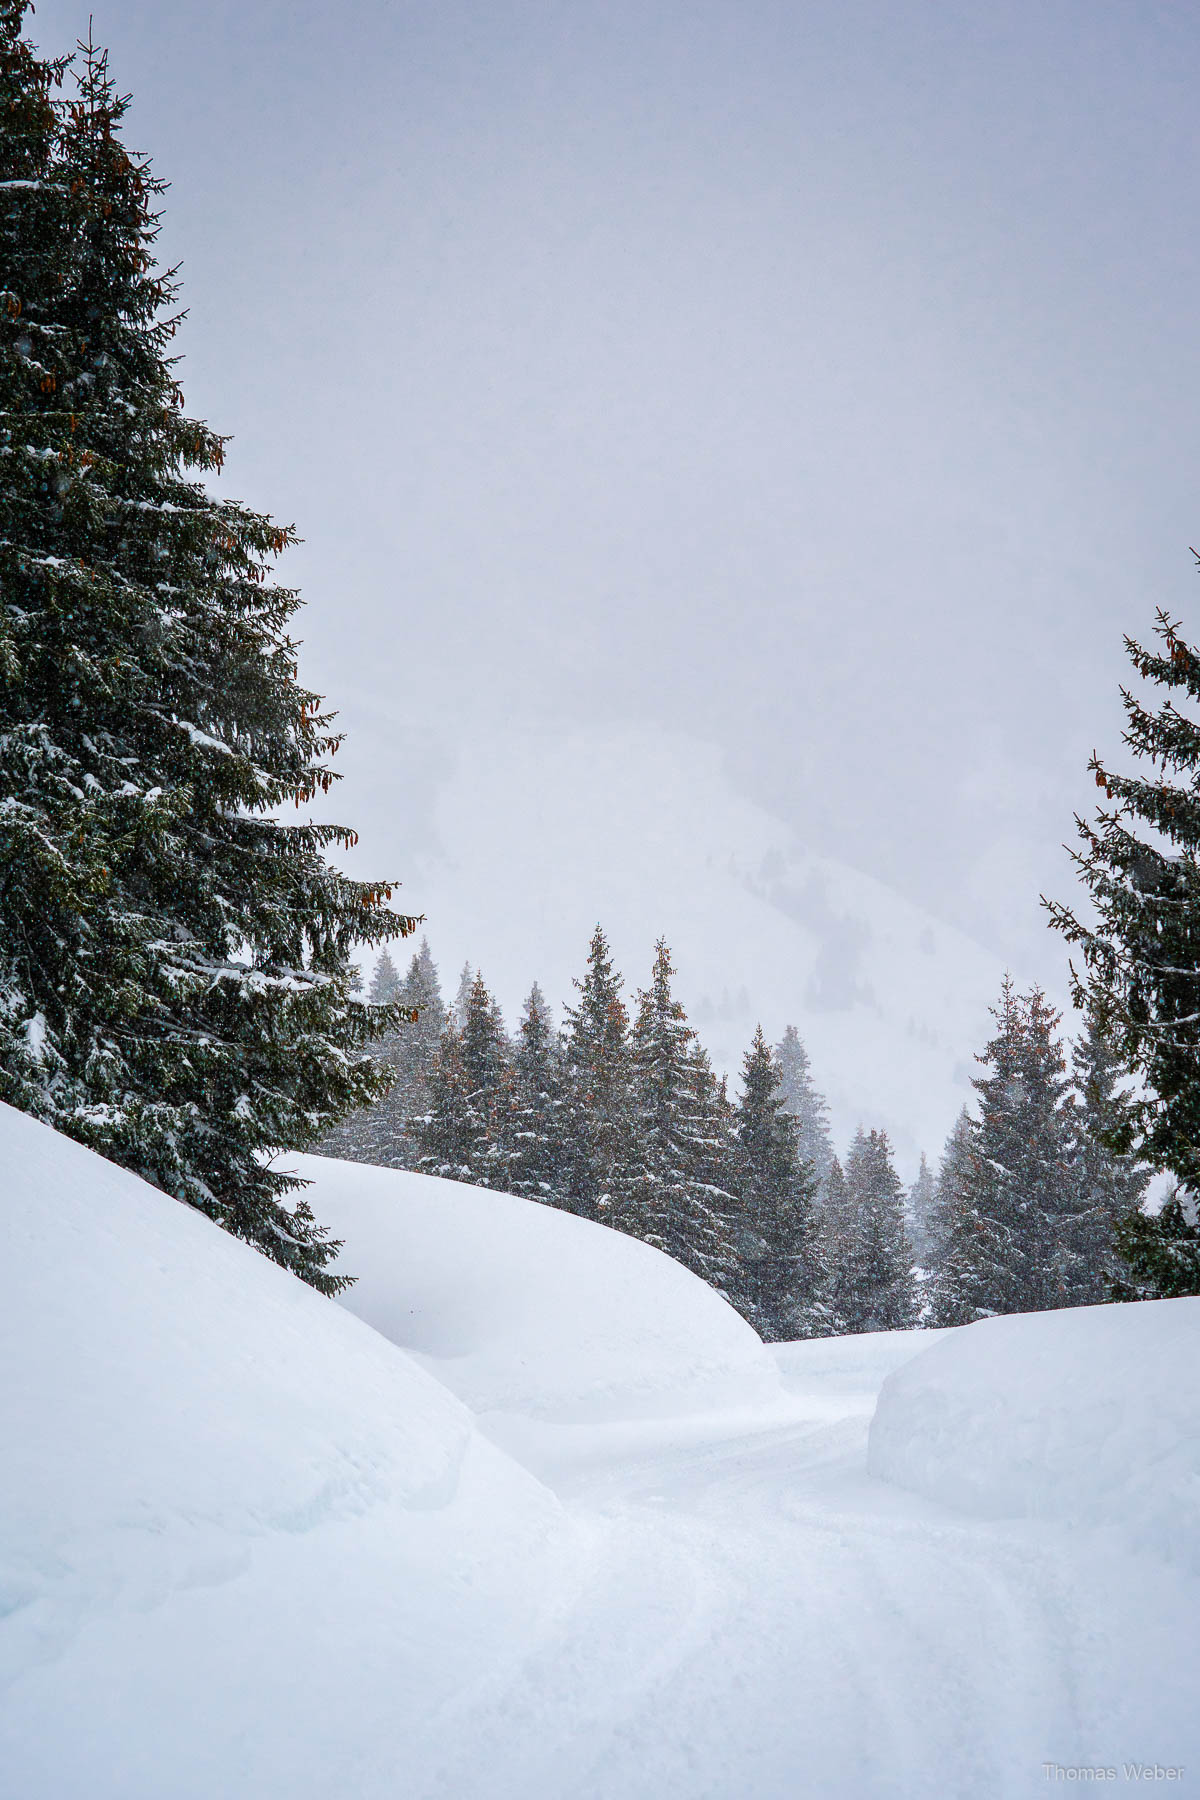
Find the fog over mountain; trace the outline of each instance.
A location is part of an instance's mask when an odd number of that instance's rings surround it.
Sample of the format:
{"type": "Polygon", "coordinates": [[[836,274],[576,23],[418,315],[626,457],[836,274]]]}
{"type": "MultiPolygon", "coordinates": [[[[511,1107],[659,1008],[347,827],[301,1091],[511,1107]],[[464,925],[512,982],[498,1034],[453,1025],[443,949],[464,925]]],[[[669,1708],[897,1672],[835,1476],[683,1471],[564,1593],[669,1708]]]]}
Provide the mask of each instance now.
{"type": "Polygon", "coordinates": [[[678,973],[677,990],[717,1067],[735,1076],[759,1020],[774,1042],[789,1022],[798,1022],[813,1059],[815,1080],[830,1099],[835,1139],[842,1150],[859,1124],[888,1129],[904,1170],[914,1175],[920,1151],[939,1152],[978,1071],[970,1054],[989,1036],[987,1008],[998,992],[1003,966],[978,944],[872,878],[816,851],[735,789],[710,746],[654,729],[584,728],[563,734],[531,731],[506,743],[498,758],[492,738],[462,743],[454,773],[438,790],[435,847],[418,856],[404,894],[428,915],[427,930],[449,994],[467,957],[499,995],[511,1025],[534,977],[555,1004],[571,998],[597,918],[605,925],[630,999],[648,980],[654,939],[666,936],[678,973]]]}
{"type": "MultiPolygon", "coordinates": [[[[954,1076],[1003,966],[1062,993],[1066,958],[1037,908],[1038,891],[1070,892],[1071,813],[1091,804],[1086,755],[1117,740],[1123,631],[1146,632],[1158,603],[1194,622],[1196,294],[1195,11],[1115,1],[993,8],[855,1],[588,5],[221,0],[202,6],[109,0],[94,24],[134,102],[131,131],[170,183],[161,248],[184,263],[183,381],[190,408],[232,434],[227,490],[298,525],[306,541],[283,572],[306,593],[304,675],[331,696],[350,735],[335,810],[361,831],[360,866],[402,878],[444,960],[470,954],[505,990],[537,974],[558,999],[590,923],[608,913],[630,979],[644,976],[651,930],[666,934],[717,1053],[760,1014],[773,1030],[791,1009],[813,1046],[854,1026],[833,1073],[895,1062],[908,1017],[946,1043],[936,1067],[911,1056],[910,1138],[924,1137],[960,1103],[954,1076]],[[478,861],[480,841],[502,846],[497,884],[478,861]]],[[[63,49],[87,23],[80,8],[44,0],[32,28],[46,49],[63,49]]]]}

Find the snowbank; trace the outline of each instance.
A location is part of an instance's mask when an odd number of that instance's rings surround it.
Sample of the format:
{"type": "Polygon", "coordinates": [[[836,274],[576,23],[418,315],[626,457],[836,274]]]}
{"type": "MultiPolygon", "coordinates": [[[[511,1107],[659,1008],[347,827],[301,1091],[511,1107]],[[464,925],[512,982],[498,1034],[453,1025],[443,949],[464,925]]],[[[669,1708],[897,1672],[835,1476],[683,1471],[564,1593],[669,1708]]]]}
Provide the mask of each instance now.
{"type": "Polygon", "coordinates": [[[1113,1526],[1137,1546],[1200,1570],[1200,1299],[1181,1299],[1122,1306],[1111,1305],[991,1319],[948,1333],[930,1349],[892,1374],[882,1386],[870,1433],[869,1468],[873,1474],[958,1509],[988,1518],[1038,1517],[1094,1526],[1113,1526]]]}
{"type": "Polygon", "coordinates": [[[477,1413],[501,1412],[565,1424],[660,1416],[772,1401],[780,1392],[777,1369],[756,1334],[713,1290],[667,1256],[615,1231],[530,1201],[445,1180],[313,1157],[287,1159],[314,1183],[308,1195],[318,1218],[346,1241],[340,1264],[359,1278],[343,1304],[395,1343],[418,1354],[427,1367],[477,1413]]]}
{"type": "MultiPolygon", "coordinates": [[[[423,1719],[489,1663],[497,1645],[538,1607],[530,1595],[562,1516],[549,1492],[480,1436],[463,1404],[391,1344],[196,1213],[37,1122],[0,1105],[0,1211],[5,1269],[0,1305],[0,1444],[0,1764],[4,1791],[31,1800],[86,1792],[92,1800],[331,1793],[328,1772],[363,1735],[395,1746],[397,1714],[415,1745],[423,1719]],[[327,1772],[312,1791],[306,1766],[315,1758],[327,1772]]],[[[396,1790],[392,1772],[369,1792],[396,1790]]]]}

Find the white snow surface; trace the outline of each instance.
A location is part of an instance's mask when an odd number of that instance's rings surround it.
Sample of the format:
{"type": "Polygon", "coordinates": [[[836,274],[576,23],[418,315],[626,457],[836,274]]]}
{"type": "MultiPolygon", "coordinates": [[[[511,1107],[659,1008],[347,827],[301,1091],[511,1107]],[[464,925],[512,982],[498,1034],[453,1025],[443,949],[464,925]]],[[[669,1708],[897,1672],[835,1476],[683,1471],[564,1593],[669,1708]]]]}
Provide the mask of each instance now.
{"type": "Polygon", "coordinates": [[[392,1342],[413,1353],[478,1414],[503,1413],[567,1423],[600,1422],[769,1402],[781,1393],[779,1373],[754,1330],[716,1293],[663,1253],[617,1232],[519,1198],[447,1180],[313,1157],[285,1159],[311,1183],[309,1202],[345,1245],[341,1260],[358,1278],[343,1303],[392,1342]]]}
{"type": "Polygon", "coordinates": [[[1179,1298],[1126,1307],[1103,1306],[983,1320],[953,1333],[890,1375],[883,1386],[870,1431],[869,1468],[878,1476],[984,1518],[1044,1517],[1082,1525],[1114,1527],[1133,1543],[1200,1571],[1200,1298],[1179,1298]]]}
{"type": "Polygon", "coordinates": [[[1178,1302],[1000,1321],[958,1332],[894,1334],[763,1348],[717,1297],[653,1252],[528,1203],[418,1178],[323,1163],[312,1196],[361,1280],[342,1306],[323,1300],[189,1210],[33,1121],[0,1107],[0,1199],[5,1247],[0,1404],[0,1794],[45,1800],[776,1800],[1041,1795],[1058,1768],[1184,1767],[1173,1788],[1198,1791],[1200,1732],[1195,1696],[1200,1580],[1185,1551],[1196,1507],[1195,1303],[1178,1302]]]}
{"type": "Polygon", "coordinates": [[[0,1105],[0,1185],[7,1277],[0,1315],[0,1444],[0,1792],[17,1800],[89,1800],[378,1793],[379,1741],[402,1719],[410,1740],[426,1710],[489,1670],[497,1640],[530,1628],[539,1604],[520,1593],[520,1574],[552,1563],[561,1510],[546,1489],[480,1437],[466,1408],[408,1356],[199,1215],[40,1124],[0,1105]],[[361,1789],[354,1773],[364,1755],[376,1771],[361,1789]]]}

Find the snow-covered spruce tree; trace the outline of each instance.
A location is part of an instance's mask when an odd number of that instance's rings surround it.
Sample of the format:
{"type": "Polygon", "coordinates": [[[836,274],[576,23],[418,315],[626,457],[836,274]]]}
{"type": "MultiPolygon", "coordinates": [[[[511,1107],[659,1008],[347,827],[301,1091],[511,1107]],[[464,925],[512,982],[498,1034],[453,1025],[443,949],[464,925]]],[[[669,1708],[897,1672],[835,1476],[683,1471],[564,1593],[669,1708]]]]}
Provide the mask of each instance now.
{"type": "Polygon", "coordinates": [[[377,1052],[393,1073],[392,1087],[374,1105],[355,1115],[319,1146],[322,1153],[394,1168],[417,1168],[420,1154],[417,1141],[418,1123],[428,1109],[430,1084],[446,1018],[436,967],[424,938],[402,980],[392,967],[377,968],[372,990],[394,996],[390,1003],[400,1008],[402,1022],[382,1039],[377,1052]]]}
{"type": "Polygon", "coordinates": [[[364,1046],[383,1018],[352,995],[352,949],[412,928],[382,907],[388,887],[347,881],[324,861],[324,847],[354,835],[334,827],[278,822],[276,812],[327,787],[336,742],[317,697],[300,686],[287,627],[298,598],[269,579],[270,564],[292,534],[233,502],[215,500],[195,477],[222,464],[223,440],[182,412],[171,358],[173,279],[154,268],[158,182],[120,140],[126,102],[114,91],[104,54],[83,46],[78,91],[51,133],[46,120],[46,76],[19,46],[20,6],[0,9],[7,112],[0,150],[0,593],[0,1095],[197,1207],[324,1292],[344,1284],[326,1268],[337,1249],[293,1192],[303,1183],[269,1164],[271,1152],[313,1144],[341,1114],[372,1099],[387,1080],[364,1046]]]}
{"type": "Polygon", "coordinates": [[[416,1128],[417,1167],[421,1172],[461,1181],[471,1181],[471,1166],[478,1149],[477,1121],[471,1116],[467,1105],[468,1085],[461,1058],[461,1033],[451,1012],[443,1029],[431,1078],[427,1108],[416,1128]]]}
{"type": "Polygon", "coordinates": [[[452,1020],[460,1031],[465,1025],[472,988],[477,974],[472,969],[470,963],[466,960],[460,973],[454,1000],[450,1009],[452,1020]]]}
{"type": "Polygon", "coordinates": [[[925,1155],[921,1153],[918,1173],[908,1191],[905,1210],[906,1229],[915,1259],[922,1268],[928,1268],[931,1249],[931,1221],[936,1198],[936,1182],[925,1155]]]}
{"type": "Polygon", "coordinates": [[[1073,972],[1075,1002],[1108,1038],[1117,1057],[1145,1082],[1145,1097],[1129,1101],[1111,1137],[1111,1148],[1174,1174],[1180,1189],[1156,1217],[1133,1211],[1118,1229],[1118,1248],[1131,1267],[1133,1293],[1166,1296],[1200,1293],[1200,1230],[1195,1209],[1200,1193],[1200,726],[1180,706],[1200,703],[1200,657],[1165,611],[1158,609],[1155,630],[1160,646],[1148,649],[1127,637],[1125,647],[1139,675],[1168,691],[1166,700],[1153,712],[1123,688],[1126,725],[1122,741],[1145,768],[1145,774],[1115,775],[1094,753],[1089,765],[1112,808],[1099,810],[1094,824],[1076,818],[1083,849],[1072,856],[1095,911],[1085,919],[1059,902],[1047,902],[1052,922],[1082,954],[1082,968],[1073,972]]]}
{"type": "Polygon", "coordinates": [[[981,1114],[972,1127],[963,1169],[957,1171],[952,1213],[938,1203],[939,1261],[933,1285],[932,1322],[944,1326],[992,1314],[1042,1310],[1081,1303],[1090,1282],[1086,1207],[1072,1156],[1073,1116],[1063,1050],[1057,1034],[1059,1019],[1038,988],[1020,997],[1007,976],[994,1015],[998,1029],[979,1059],[989,1072],[974,1080],[981,1114]]]}
{"type": "Polygon", "coordinates": [[[697,1038],[693,1042],[691,1056],[699,1117],[703,1127],[696,1141],[700,1158],[696,1169],[700,1177],[714,1193],[718,1210],[726,1221],[731,1237],[735,1239],[739,1229],[740,1205],[734,1187],[737,1171],[737,1146],[735,1132],[735,1110],[728,1097],[727,1078],[715,1076],[708,1053],[697,1038]]]}
{"type": "Polygon", "coordinates": [[[11,321],[20,316],[11,302],[25,300],[40,313],[50,315],[58,296],[63,259],[61,240],[72,228],[76,211],[67,184],[62,181],[59,152],[61,108],[53,98],[72,59],[43,60],[21,33],[28,0],[0,0],[0,153],[5,211],[2,226],[5,257],[5,308],[11,321]]]}
{"type": "Polygon", "coordinates": [[[1152,1171],[1129,1154],[1119,1154],[1110,1147],[1114,1135],[1119,1135],[1133,1097],[1126,1072],[1115,1056],[1111,1044],[1092,1020],[1072,1053],[1073,1121],[1071,1157],[1078,1186],[1076,1232],[1077,1272],[1072,1304],[1096,1303],[1127,1294],[1128,1272],[1119,1253],[1116,1235],[1122,1220],[1145,1217],[1140,1208],[1152,1171]]]}
{"type": "Polygon", "coordinates": [[[632,1061],[628,1015],[621,994],[623,979],[615,969],[605,934],[598,924],[590,943],[586,976],[574,983],[580,996],[577,1006],[566,1009],[563,1035],[565,1192],[568,1208],[588,1218],[603,1219],[610,1210],[623,1208],[636,1156],[632,1061]]]}
{"type": "Polygon", "coordinates": [[[742,1092],[735,1108],[736,1182],[745,1291],[750,1304],[748,1315],[765,1340],[784,1340],[817,1334],[825,1323],[817,1296],[822,1285],[812,1204],[817,1182],[815,1169],[799,1155],[800,1122],[786,1103],[780,1066],[767,1044],[760,1025],[743,1060],[742,1092]]]}
{"type": "Polygon", "coordinates": [[[823,1311],[825,1335],[843,1335],[853,1329],[840,1309],[839,1299],[843,1286],[842,1269],[849,1259],[854,1233],[854,1222],[849,1191],[841,1162],[835,1153],[821,1191],[821,1202],[815,1213],[816,1239],[816,1256],[822,1271],[822,1283],[819,1296],[823,1311]]]}
{"type": "Polygon", "coordinates": [[[368,993],[369,1000],[376,1005],[389,1005],[397,1003],[402,998],[402,983],[389,951],[385,947],[377,960],[368,993]]]}
{"type": "Polygon", "coordinates": [[[377,963],[369,991],[372,1003],[398,1009],[399,1024],[386,1032],[375,1048],[375,1055],[390,1069],[392,1086],[368,1107],[356,1111],[313,1147],[319,1155],[393,1168],[416,1168],[419,1154],[416,1138],[417,1121],[428,1108],[428,1085],[445,1021],[436,969],[424,938],[403,980],[385,949],[377,963]]]}
{"type": "Polygon", "coordinates": [[[1066,1126],[1060,1115],[1065,1096],[1065,1079],[1051,1100],[1051,1119],[1037,1132],[1037,1121],[1023,1118],[1029,1099],[1022,1074],[1025,1058],[1023,1005],[1006,974],[998,1007],[991,1009],[998,1029],[980,1058],[990,1075],[973,1079],[988,1129],[964,1110],[948,1145],[941,1169],[935,1223],[938,1259],[928,1298],[928,1322],[938,1327],[957,1325],[994,1314],[1024,1310],[1015,1294],[1024,1291],[1027,1269],[1012,1268],[1018,1254],[1027,1263],[1028,1251],[1010,1241],[1017,1230],[1026,1241],[1040,1221],[1025,1218],[1020,1186],[1024,1173],[1019,1136],[1023,1124],[1034,1124],[1034,1137],[1051,1138],[1065,1169],[1067,1150],[1066,1126]],[[997,1148],[1010,1159],[991,1170],[986,1158],[997,1148]]]}
{"type": "Polygon", "coordinates": [[[810,1059],[794,1025],[788,1025],[780,1042],[775,1046],[774,1055],[780,1074],[780,1093],[784,1109],[797,1120],[798,1139],[797,1144],[800,1160],[810,1165],[819,1183],[823,1183],[829,1174],[834,1154],[828,1119],[828,1104],[812,1082],[810,1059]]]}
{"type": "Polygon", "coordinates": [[[1112,1297],[1119,1300],[1137,1300],[1191,1296],[1200,1292],[1200,1228],[1195,1191],[1176,1183],[1160,1212],[1152,1216],[1139,1209],[1128,1214],[1117,1225],[1113,1243],[1125,1267],[1113,1282],[1112,1297]]]}
{"type": "Polygon", "coordinates": [[[844,1285],[838,1297],[838,1308],[853,1330],[864,1332],[895,1332],[918,1322],[918,1294],[912,1273],[912,1249],[905,1226],[905,1192],[892,1161],[892,1147],[886,1132],[875,1130],[864,1135],[859,1131],[846,1159],[846,1182],[855,1227],[844,1285]]]}
{"type": "Polygon", "coordinates": [[[493,1188],[506,1189],[509,1154],[509,1115],[513,1101],[510,1049],[496,1002],[477,971],[468,994],[461,1029],[452,1019],[444,1031],[432,1078],[428,1114],[418,1128],[419,1168],[428,1173],[493,1188]]]}
{"type": "Polygon", "coordinates": [[[673,970],[665,941],[658,940],[649,988],[638,993],[638,1007],[632,1034],[633,1120],[630,1179],[600,1216],[611,1225],[657,1247],[722,1292],[732,1292],[738,1283],[738,1260],[727,1223],[735,1201],[715,1180],[721,1150],[715,1082],[671,985],[673,970]]]}
{"type": "Polygon", "coordinates": [[[932,1202],[926,1215],[923,1253],[926,1272],[923,1299],[926,1323],[932,1318],[938,1304],[939,1278],[950,1248],[960,1233],[973,1228],[976,1184],[976,1122],[965,1106],[946,1141],[934,1185],[932,1202]]]}
{"type": "Polygon", "coordinates": [[[827,1302],[841,1329],[852,1332],[904,1329],[917,1323],[918,1303],[912,1268],[912,1253],[905,1228],[903,1188],[892,1162],[891,1146],[885,1131],[859,1129],[848,1154],[840,1216],[829,1214],[828,1224],[836,1227],[827,1246],[829,1272],[827,1302]]]}
{"type": "MultiPolygon", "coordinates": [[[[393,1079],[390,1089],[370,1106],[356,1110],[313,1147],[315,1153],[337,1159],[357,1161],[380,1166],[403,1166],[398,1151],[403,1141],[404,1101],[399,1092],[398,1071],[406,1035],[414,1029],[411,1019],[383,1035],[374,1050],[376,1057],[390,1069],[393,1079]]],[[[372,1005],[395,1007],[400,1004],[403,986],[387,948],[378,957],[367,995],[372,1005]]]]}
{"type": "Polygon", "coordinates": [[[423,937],[401,984],[399,1003],[413,1018],[405,1025],[396,1041],[395,1056],[397,1101],[395,1111],[399,1124],[399,1141],[396,1150],[396,1166],[417,1167],[416,1135],[419,1122],[428,1109],[431,1081],[446,1018],[438,971],[427,939],[423,937]]]}
{"type": "Polygon", "coordinates": [[[513,1059],[513,1095],[506,1126],[507,1146],[507,1177],[510,1191],[548,1204],[563,1205],[563,1078],[561,1048],[548,1005],[539,985],[535,982],[524,1004],[513,1059]]]}

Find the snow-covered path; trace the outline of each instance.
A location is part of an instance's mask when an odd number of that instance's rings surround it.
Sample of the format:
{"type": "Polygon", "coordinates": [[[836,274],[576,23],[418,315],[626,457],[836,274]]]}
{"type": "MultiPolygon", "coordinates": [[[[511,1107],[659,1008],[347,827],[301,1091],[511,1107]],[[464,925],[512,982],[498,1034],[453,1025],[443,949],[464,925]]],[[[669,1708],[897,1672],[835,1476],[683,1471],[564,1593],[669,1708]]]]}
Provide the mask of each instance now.
{"type": "Polygon", "coordinates": [[[1196,1642],[1197,1586],[1090,1536],[1083,1544],[1046,1525],[972,1521],[867,1476],[866,1434],[879,1382],[908,1348],[881,1338],[874,1358],[830,1396],[831,1358],[825,1346],[786,1347],[791,1419],[659,1422],[653,1448],[647,1427],[614,1432],[607,1457],[546,1446],[537,1464],[569,1510],[577,1546],[570,1590],[558,1596],[534,1641],[520,1646],[486,1684],[460,1699],[468,1746],[440,1764],[423,1793],[560,1796],[583,1800],[663,1796],[788,1800],[789,1796],[1021,1796],[1047,1791],[1046,1760],[1062,1765],[1199,1764],[1193,1664],[1178,1665],[1178,1646],[1196,1642]]]}

